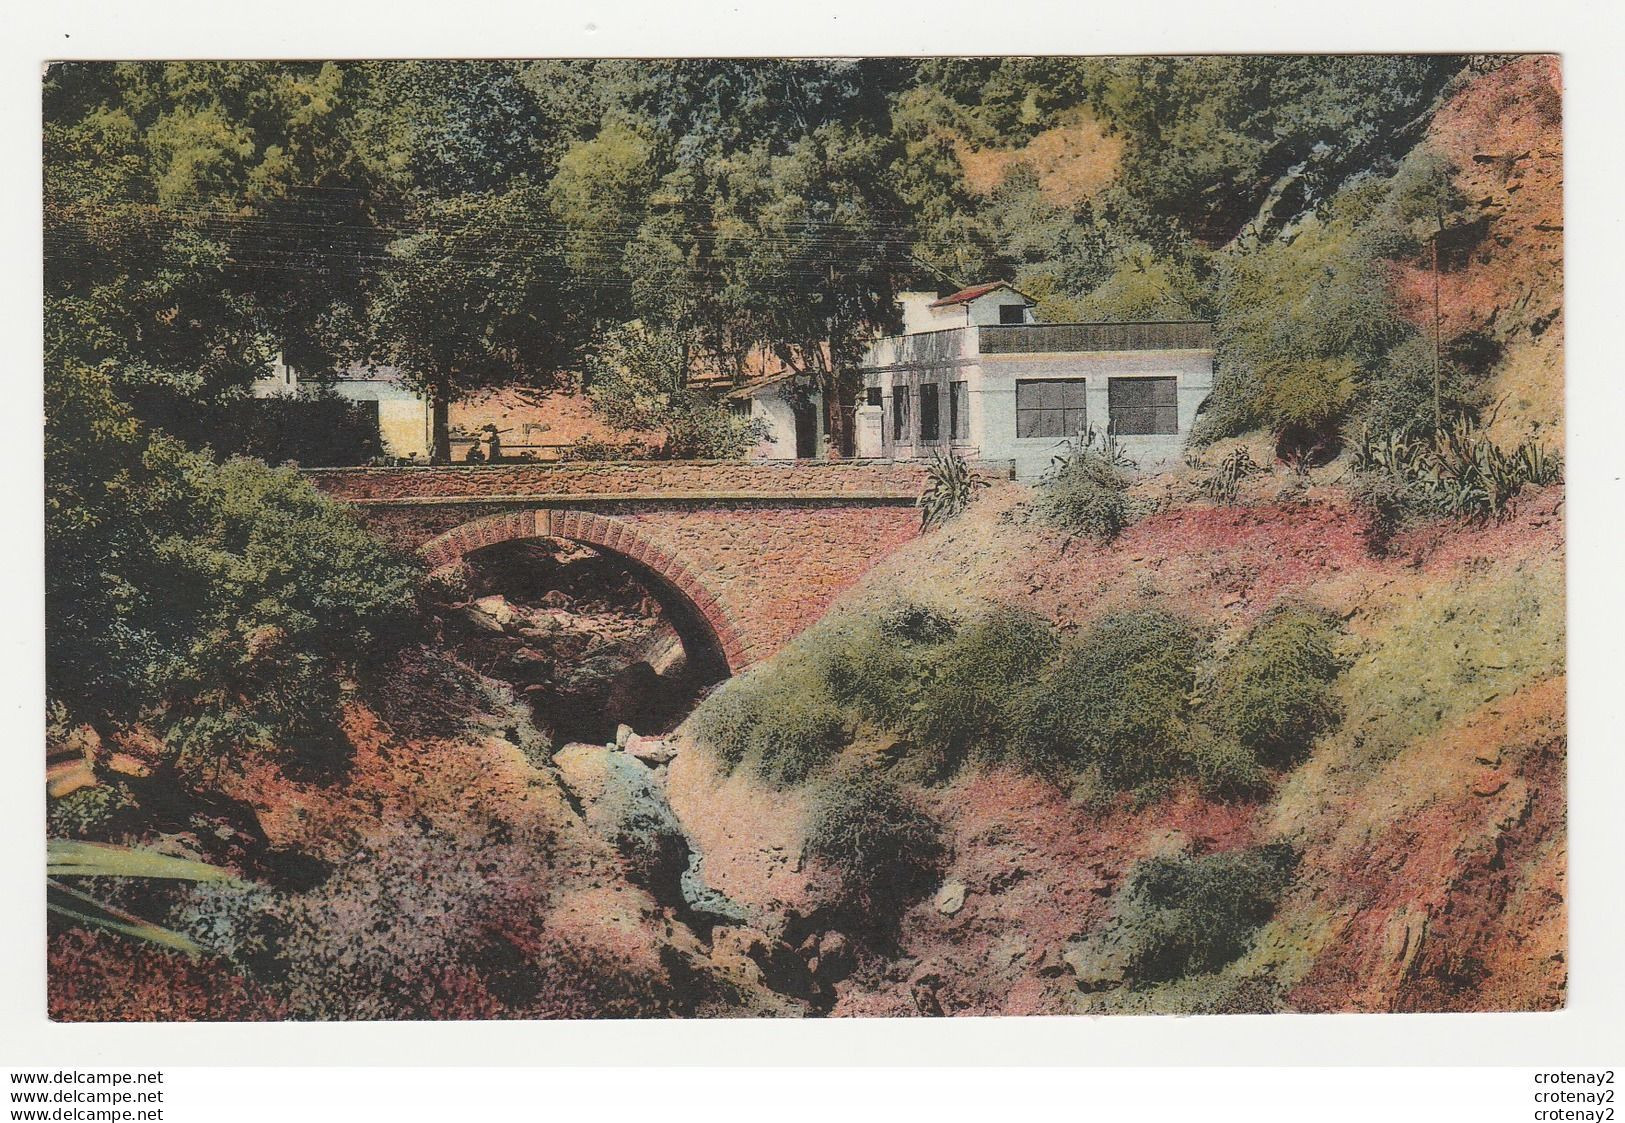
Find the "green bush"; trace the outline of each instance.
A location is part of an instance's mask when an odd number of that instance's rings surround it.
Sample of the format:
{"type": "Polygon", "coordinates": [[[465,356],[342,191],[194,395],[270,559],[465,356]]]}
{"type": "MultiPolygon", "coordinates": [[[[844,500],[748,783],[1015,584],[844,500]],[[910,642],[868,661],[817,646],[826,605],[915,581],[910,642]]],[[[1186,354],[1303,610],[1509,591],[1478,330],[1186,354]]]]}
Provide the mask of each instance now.
{"type": "Polygon", "coordinates": [[[1285,766],[1304,759],[1314,738],[1335,723],[1339,714],[1331,686],[1343,667],[1334,646],[1338,631],[1335,620],[1318,609],[1289,604],[1276,607],[1259,620],[1215,674],[1206,713],[1212,724],[1267,766],[1285,766]]]}
{"type": "MultiPolygon", "coordinates": [[[[589,402],[611,427],[660,441],[650,452],[658,458],[693,459],[738,459],[770,434],[764,420],[736,417],[724,400],[689,385],[690,363],[702,344],[693,333],[653,329],[637,322],[608,328],[586,356],[584,376],[589,402]]],[[[612,459],[616,456],[591,456],[594,448],[580,441],[570,449],[574,459],[612,459]]]]}
{"type": "Polygon", "coordinates": [[[753,737],[757,775],[780,785],[800,784],[821,767],[832,762],[848,741],[848,729],[838,706],[824,689],[797,690],[792,688],[774,693],[753,737]]]}
{"type": "Polygon", "coordinates": [[[861,931],[865,927],[878,933],[916,901],[930,893],[946,868],[948,853],[944,829],[894,782],[865,773],[840,773],[821,788],[812,804],[802,857],[826,866],[833,876],[820,895],[833,920],[861,931]]]}
{"type": "Polygon", "coordinates": [[[1192,627],[1176,617],[1157,611],[1134,611],[1106,617],[1063,648],[1053,670],[1036,685],[1027,719],[1031,732],[1029,755],[1034,765],[1051,770],[1077,771],[1094,766],[1108,785],[1122,790],[1184,771],[1178,748],[1187,734],[1187,715],[1203,640],[1192,627]]]}
{"type": "Polygon", "coordinates": [[[1214,735],[1211,731],[1199,729],[1193,732],[1192,740],[1186,750],[1187,763],[1193,769],[1203,794],[1213,799],[1226,801],[1258,798],[1269,790],[1269,778],[1256,754],[1227,737],[1214,735]]]}
{"type": "Polygon", "coordinates": [[[758,668],[723,685],[703,702],[694,715],[692,728],[699,741],[707,746],[727,773],[749,761],[756,774],[777,784],[800,784],[821,767],[833,761],[849,738],[843,710],[830,692],[816,664],[802,652],[791,651],[768,667],[758,668]]]}
{"type": "Polygon", "coordinates": [[[1012,606],[997,606],[968,622],[954,637],[941,644],[924,664],[925,671],[904,730],[924,756],[933,775],[948,776],[972,756],[985,760],[1004,760],[1023,737],[1020,717],[1025,693],[1054,655],[1058,643],[1053,625],[1035,613],[1012,606]]]}
{"type": "Polygon", "coordinates": [[[1415,515],[1458,518],[1479,523],[1504,520],[1512,511],[1512,502],[1525,486],[1543,486],[1563,481],[1562,458],[1530,438],[1508,452],[1465,418],[1460,418],[1420,438],[1397,430],[1380,436],[1365,430],[1355,448],[1353,462],[1360,479],[1357,494],[1395,494],[1393,504],[1415,515]]]}
{"type": "Polygon", "coordinates": [[[697,740],[706,746],[725,772],[732,773],[744,760],[750,750],[752,734],[761,713],[759,705],[760,691],[753,689],[753,676],[767,673],[761,668],[728,681],[709,694],[695,710],[690,720],[690,727],[697,740]]]}
{"type": "Polygon", "coordinates": [[[1039,512],[1045,521],[1069,533],[1104,543],[1114,539],[1129,522],[1129,508],[1126,492],[1134,463],[1120,452],[1113,437],[1097,438],[1096,430],[1090,429],[1070,444],[1066,452],[1057,458],[1040,485],[1039,512]]]}
{"type": "Polygon", "coordinates": [[[938,526],[960,515],[969,505],[973,497],[975,488],[988,486],[988,480],[972,475],[966,462],[957,452],[951,452],[946,456],[935,452],[927,469],[927,484],[916,502],[922,512],[922,531],[938,526]]]}
{"type": "Polygon", "coordinates": [[[413,639],[419,566],[375,540],[350,511],[320,493],[296,472],[236,458],[220,465],[142,427],[114,397],[105,371],[64,363],[47,370],[46,511],[47,679],[51,695],[79,719],[104,728],[138,720],[152,722],[189,770],[219,764],[246,749],[274,749],[288,758],[324,754],[335,745],[340,681],[413,639]]]}
{"type": "Polygon", "coordinates": [[[954,618],[929,607],[902,601],[876,618],[849,616],[821,626],[805,638],[819,645],[825,680],[835,701],[865,720],[883,728],[898,730],[905,726],[919,689],[924,654],[954,636],[958,626],[954,618]]]}
{"type": "Polygon", "coordinates": [[[1273,845],[1194,858],[1155,858],[1142,863],[1130,874],[1109,931],[1127,945],[1127,971],[1133,985],[1140,986],[1216,970],[1245,954],[1257,929],[1269,920],[1290,881],[1297,858],[1287,846],[1273,845]]]}
{"type": "Polygon", "coordinates": [[[1277,361],[1260,365],[1260,374],[1268,387],[1265,398],[1267,415],[1272,428],[1278,432],[1296,429],[1319,431],[1329,427],[1340,418],[1353,397],[1357,373],[1355,362],[1345,357],[1294,361],[1277,361]]]}

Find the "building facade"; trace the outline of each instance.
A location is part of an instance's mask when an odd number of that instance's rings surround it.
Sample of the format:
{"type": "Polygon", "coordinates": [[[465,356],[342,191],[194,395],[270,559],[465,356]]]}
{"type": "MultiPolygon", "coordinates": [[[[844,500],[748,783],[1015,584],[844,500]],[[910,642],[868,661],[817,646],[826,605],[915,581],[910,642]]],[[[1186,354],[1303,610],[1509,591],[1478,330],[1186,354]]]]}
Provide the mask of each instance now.
{"type": "Polygon", "coordinates": [[[303,377],[278,355],[267,374],[253,383],[251,390],[255,398],[292,397],[305,393],[329,394],[360,407],[376,418],[379,441],[384,455],[396,458],[429,460],[432,439],[432,414],[427,399],[406,387],[395,368],[355,366],[347,368],[336,375],[319,379],[303,377]]]}
{"type": "Polygon", "coordinates": [[[754,460],[822,459],[828,455],[828,438],[823,396],[813,385],[809,376],[783,372],[773,376],[729,391],[723,396],[736,417],[762,422],[767,434],[748,455],[754,460]]]}
{"type": "Polygon", "coordinates": [[[863,360],[864,395],[857,418],[858,455],[896,459],[929,458],[933,453],[955,451],[968,460],[1012,465],[1018,479],[1040,476],[1069,439],[1088,429],[1114,433],[1123,449],[1143,469],[1155,470],[1179,462],[1198,412],[1211,391],[1215,374],[1212,325],[1202,322],[1040,324],[1035,321],[1030,298],[997,281],[940,298],[934,293],[902,293],[904,334],[876,339],[863,360]]]}

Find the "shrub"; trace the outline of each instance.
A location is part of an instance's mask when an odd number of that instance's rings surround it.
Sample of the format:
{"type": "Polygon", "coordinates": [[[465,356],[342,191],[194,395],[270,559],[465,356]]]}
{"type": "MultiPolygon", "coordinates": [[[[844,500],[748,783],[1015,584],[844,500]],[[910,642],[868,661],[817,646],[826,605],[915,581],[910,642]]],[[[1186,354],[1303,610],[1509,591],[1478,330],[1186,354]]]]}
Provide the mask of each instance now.
{"type": "Polygon", "coordinates": [[[1259,369],[1266,386],[1265,401],[1266,416],[1272,428],[1278,432],[1292,429],[1323,430],[1339,418],[1352,399],[1357,371],[1354,361],[1344,358],[1293,361],[1285,360],[1262,364],[1259,369]]]}
{"type": "Polygon", "coordinates": [[[888,729],[904,728],[916,697],[923,672],[921,661],[926,652],[952,637],[959,627],[953,617],[913,602],[900,602],[875,619],[848,617],[834,625],[825,625],[807,638],[823,645],[824,676],[834,699],[867,721],[888,729]]]}
{"type": "Polygon", "coordinates": [[[1021,740],[1022,698],[1054,654],[1058,643],[1053,626],[1040,615],[1013,606],[997,606],[977,617],[939,647],[925,664],[925,671],[905,731],[926,755],[932,771],[939,777],[953,773],[970,755],[1000,760],[1009,754],[1012,743],[1021,740]]]}
{"type": "Polygon", "coordinates": [[[1201,482],[1201,491],[1214,503],[1224,506],[1233,506],[1239,500],[1241,479],[1265,470],[1253,461],[1249,451],[1245,446],[1238,446],[1223,458],[1214,471],[1201,482]]]}
{"type": "Polygon", "coordinates": [[[1290,848],[1280,844],[1192,858],[1155,858],[1142,863],[1130,874],[1110,931],[1127,944],[1127,973],[1135,986],[1214,971],[1245,954],[1257,929],[1269,920],[1289,882],[1297,859],[1290,848]]]}
{"type": "Polygon", "coordinates": [[[1291,764],[1305,757],[1314,738],[1337,721],[1338,712],[1331,685],[1343,668],[1333,646],[1338,632],[1336,622],[1324,612],[1305,606],[1288,604],[1276,607],[1259,620],[1216,673],[1206,713],[1214,725],[1264,764],[1278,766],[1291,764]]]}
{"type": "Polygon", "coordinates": [[[1063,648],[1053,670],[1039,683],[1031,701],[1032,762],[1044,768],[1078,770],[1095,765],[1107,784],[1120,789],[1171,776],[1179,767],[1177,746],[1186,733],[1186,717],[1203,639],[1182,620],[1159,611],[1134,611],[1106,617],[1063,648]]]}
{"type": "Polygon", "coordinates": [[[848,730],[838,707],[825,690],[790,690],[775,691],[769,707],[759,721],[753,741],[759,775],[780,785],[801,783],[821,766],[832,761],[848,741],[848,730]]]}
{"type": "Polygon", "coordinates": [[[1121,452],[1111,434],[1102,439],[1091,429],[1071,442],[1063,455],[1057,457],[1041,483],[1039,510],[1044,520],[1068,533],[1107,543],[1118,535],[1130,520],[1126,491],[1129,484],[1128,472],[1136,465],[1121,452]]]}
{"type": "Polygon", "coordinates": [[[1259,798],[1268,792],[1269,779],[1256,754],[1226,736],[1215,737],[1207,730],[1197,730],[1187,750],[1187,759],[1205,796],[1222,801],[1259,798]]]}
{"type": "Polygon", "coordinates": [[[1367,513],[1369,521],[1364,536],[1368,550],[1376,556],[1386,553],[1394,535],[1419,515],[1404,481],[1384,471],[1358,474],[1350,487],[1350,493],[1355,503],[1367,513]]]}
{"type": "Polygon", "coordinates": [[[833,877],[823,888],[824,905],[837,920],[878,934],[913,903],[928,894],[940,879],[948,857],[945,835],[939,824],[895,783],[866,773],[839,774],[820,789],[811,809],[802,857],[826,865],[833,877]]]}
{"type": "Polygon", "coordinates": [[[105,372],[69,365],[52,367],[47,377],[47,674],[50,693],[80,720],[104,727],[147,719],[183,754],[182,766],[216,765],[247,748],[326,752],[337,726],[338,682],[413,638],[419,566],[376,541],[351,513],[292,471],[237,458],[220,465],[143,429],[111,394],[105,372]]]}
{"type": "Polygon", "coordinates": [[[749,759],[758,775],[777,784],[798,784],[835,757],[849,738],[842,711],[811,659],[791,657],[734,679],[717,690],[695,711],[693,729],[699,740],[708,746],[725,771],[731,772],[749,759]]]}
{"type": "Polygon", "coordinates": [[[569,461],[613,461],[646,459],[650,458],[651,451],[645,443],[636,440],[618,441],[582,436],[560,450],[560,458],[569,461]]]}
{"type": "Polygon", "coordinates": [[[698,740],[707,746],[725,772],[730,773],[739,766],[749,752],[752,734],[760,715],[759,700],[760,692],[753,688],[753,677],[766,672],[760,669],[728,681],[706,697],[696,709],[691,719],[691,729],[698,740]]]}
{"type": "Polygon", "coordinates": [[[1511,512],[1511,502],[1526,485],[1542,486],[1563,481],[1562,459],[1530,438],[1508,453],[1463,417],[1423,438],[1396,431],[1379,436],[1365,430],[1355,448],[1354,467],[1362,477],[1387,477],[1386,486],[1401,496],[1403,505],[1411,511],[1478,522],[1501,521],[1511,512]]]}
{"type": "MultiPolygon", "coordinates": [[[[722,399],[689,385],[691,357],[702,349],[694,333],[653,329],[638,322],[610,327],[586,357],[584,377],[589,401],[606,422],[618,430],[644,434],[648,441],[659,443],[648,451],[658,458],[738,459],[770,434],[764,420],[736,417],[722,399]]],[[[591,450],[579,444],[571,450],[583,459],[612,458],[580,455],[591,450]]]]}

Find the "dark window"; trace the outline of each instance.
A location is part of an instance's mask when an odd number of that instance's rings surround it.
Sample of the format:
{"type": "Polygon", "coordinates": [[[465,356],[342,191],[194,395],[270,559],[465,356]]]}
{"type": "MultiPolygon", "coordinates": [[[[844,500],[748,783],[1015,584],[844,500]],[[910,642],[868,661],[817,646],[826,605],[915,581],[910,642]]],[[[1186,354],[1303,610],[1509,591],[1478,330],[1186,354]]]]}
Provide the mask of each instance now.
{"type": "Polygon", "coordinates": [[[1178,432],[1176,378],[1114,378],[1109,380],[1108,395],[1110,423],[1114,432],[1121,435],[1174,434],[1178,432]]]}
{"type": "Polygon", "coordinates": [[[1025,380],[1016,382],[1016,434],[1018,438],[1062,438],[1076,436],[1087,424],[1085,391],[1087,382],[1081,379],[1063,380],[1025,380]]]}
{"type": "Polygon", "coordinates": [[[893,441],[902,442],[910,440],[909,413],[909,391],[907,386],[901,385],[893,387],[893,441]]]}
{"type": "Polygon", "coordinates": [[[920,402],[919,415],[919,431],[921,441],[936,441],[940,438],[938,387],[934,384],[923,384],[918,389],[920,402]]]}
{"type": "Polygon", "coordinates": [[[872,406],[881,406],[883,403],[882,398],[883,392],[880,386],[868,387],[866,391],[866,404],[872,406]]]}
{"type": "Polygon", "coordinates": [[[999,321],[1001,325],[1017,325],[1025,323],[1025,305],[1019,304],[1005,304],[999,306],[999,321]]]}
{"type": "Polygon", "coordinates": [[[950,437],[954,440],[967,440],[969,436],[968,411],[968,389],[966,381],[956,381],[949,384],[950,437]]]}
{"type": "Polygon", "coordinates": [[[752,401],[748,398],[730,400],[728,404],[730,412],[736,418],[748,419],[752,412],[752,401]]]}

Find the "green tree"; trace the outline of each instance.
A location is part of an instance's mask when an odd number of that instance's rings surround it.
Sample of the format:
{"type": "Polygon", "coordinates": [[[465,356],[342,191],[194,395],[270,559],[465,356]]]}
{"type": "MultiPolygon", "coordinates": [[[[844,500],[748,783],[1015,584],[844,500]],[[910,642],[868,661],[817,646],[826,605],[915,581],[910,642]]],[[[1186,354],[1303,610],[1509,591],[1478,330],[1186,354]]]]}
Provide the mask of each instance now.
{"type": "Polygon", "coordinates": [[[549,211],[543,188],[520,186],[499,194],[466,195],[426,201],[414,213],[413,232],[389,244],[389,266],[379,280],[372,304],[375,345],[431,403],[433,457],[441,463],[450,459],[449,404],[471,391],[512,383],[550,389],[577,357],[593,325],[593,309],[582,300],[576,281],[564,266],[562,241],[547,220],[549,211]]]}
{"type": "Polygon", "coordinates": [[[46,385],[46,520],[47,690],[73,716],[107,732],[134,721],[149,721],[163,732],[187,772],[255,747],[309,755],[335,737],[340,680],[409,638],[418,568],[382,547],[346,512],[288,469],[273,471],[246,459],[217,464],[164,435],[148,433],[114,394],[113,380],[97,369],[72,362],[48,366],[46,385]]]}
{"type": "Polygon", "coordinates": [[[585,379],[589,400],[613,427],[626,431],[661,434],[660,455],[673,458],[730,459],[740,457],[769,434],[764,422],[735,416],[715,395],[690,386],[690,369],[695,350],[693,338],[670,332],[657,332],[635,323],[611,329],[585,361],[585,379]]]}
{"type": "Polygon", "coordinates": [[[241,395],[277,351],[305,372],[320,372],[353,355],[369,269],[383,241],[378,214],[379,170],[357,144],[357,110],[368,101],[369,70],[349,63],[70,63],[53,66],[45,79],[46,350],[55,358],[101,364],[142,417],[200,444],[213,438],[222,407],[241,395]]]}

